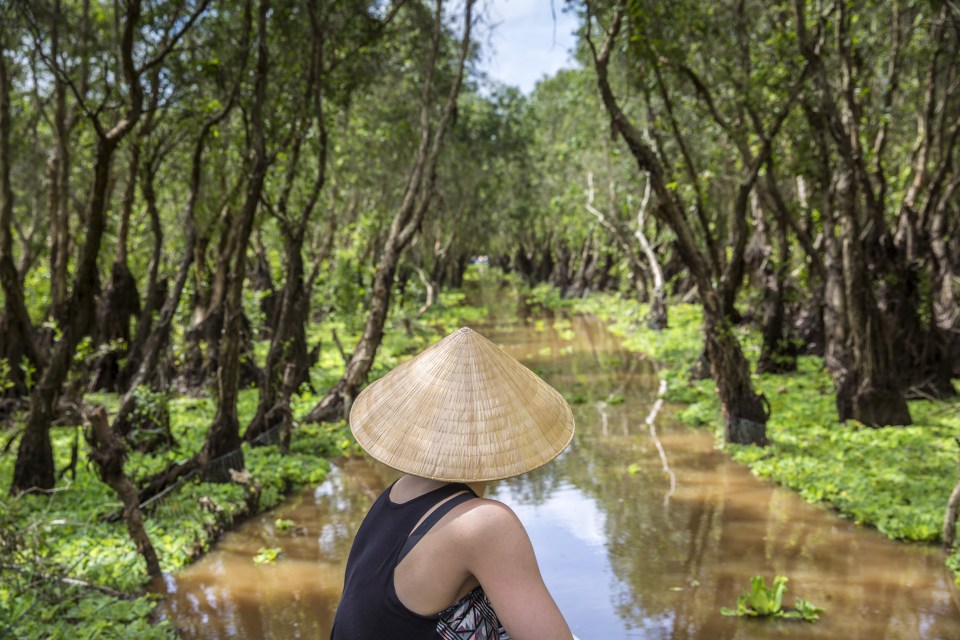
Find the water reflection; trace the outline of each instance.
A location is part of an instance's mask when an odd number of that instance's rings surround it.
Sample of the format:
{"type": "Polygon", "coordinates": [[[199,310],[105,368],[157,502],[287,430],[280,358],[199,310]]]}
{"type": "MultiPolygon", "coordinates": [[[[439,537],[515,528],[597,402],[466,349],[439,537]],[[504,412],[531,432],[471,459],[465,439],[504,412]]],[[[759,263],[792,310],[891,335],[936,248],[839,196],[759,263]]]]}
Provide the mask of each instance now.
{"type": "MultiPolygon", "coordinates": [[[[934,548],[896,544],[753,477],[716,450],[711,434],[674,423],[667,407],[657,422],[658,438],[676,485],[664,470],[662,456],[643,421],[656,394],[657,377],[652,364],[620,349],[619,343],[591,318],[552,321],[533,316],[528,321],[477,328],[565,393],[573,401],[578,433],[570,447],[550,465],[529,474],[495,484],[489,493],[511,505],[528,528],[549,587],[577,635],[584,640],[628,638],[665,639],[827,638],[960,639],[960,622],[951,578],[934,548]],[[788,604],[796,593],[828,609],[817,624],[745,621],[720,616],[720,606],[731,606],[754,574],[790,576],[788,604]]],[[[342,582],[343,565],[354,531],[374,498],[396,476],[390,470],[363,460],[344,461],[323,485],[300,493],[278,509],[225,536],[214,551],[164,584],[166,610],[187,638],[327,638],[342,582]],[[251,559],[264,546],[283,548],[282,558],[273,565],[256,566],[251,559]],[[293,519],[297,528],[285,533],[273,526],[275,518],[293,519]]]]}

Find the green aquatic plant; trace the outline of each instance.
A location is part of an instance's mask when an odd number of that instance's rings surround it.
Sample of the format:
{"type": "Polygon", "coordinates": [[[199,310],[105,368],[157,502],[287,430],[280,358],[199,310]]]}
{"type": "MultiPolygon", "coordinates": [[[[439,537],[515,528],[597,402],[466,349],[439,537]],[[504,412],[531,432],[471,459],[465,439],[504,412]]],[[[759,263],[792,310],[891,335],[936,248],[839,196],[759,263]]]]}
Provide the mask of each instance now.
{"type": "Polygon", "coordinates": [[[287,519],[277,518],[274,522],[276,529],[281,532],[288,532],[293,530],[295,526],[295,521],[287,519]]]}
{"type": "Polygon", "coordinates": [[[253,562],[258,565],[274,563],[279,557],[282,552],[282,548],[276,547],[260,547],[258,551],[257,555],[253,557],[253,562]]]}
{"type": "Polygon", "coordinates": [[[735,610],[724,607],[721,608],[721,614],[728,616],[768,617],[802,620],[811,622],[819,619],[819,615],[823,609],[801,598],[796,598],[794,609],[783,609],[783,597],[787,590],[786,584],[789,578],[782,576],[775,576],[772,587],[767,587],[764,576],[752,576],[751,581],[751,587],[749,591],[739,596],[735,610]]]}

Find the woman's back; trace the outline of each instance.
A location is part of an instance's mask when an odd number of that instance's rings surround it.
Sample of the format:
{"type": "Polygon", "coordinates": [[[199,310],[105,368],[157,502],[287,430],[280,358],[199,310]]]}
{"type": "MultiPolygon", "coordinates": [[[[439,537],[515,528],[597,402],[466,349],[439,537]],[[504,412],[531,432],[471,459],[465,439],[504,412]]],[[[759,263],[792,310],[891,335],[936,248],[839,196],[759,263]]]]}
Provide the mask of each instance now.
{"type": "Polygon", "coordinates": [[[332,640],[354,640],[394,638],[436,638],[436,618],[421,615],[409,610],[398,598],[394,586],[394,569],[401,559],[401,554],[409,551],[404,548],[414,527],[431,510],[458,493],[468,498],[474,497],[464,485],[447,484],[405,502],[395,503],[390,498],[391,489],[384,491],[376,501],[358,531],[348,560],[343,595],[337,611],[332,640]]]}
{"type": "Polygon", "coordinates": [[[444,484],[406,475],[377,499],[357,533],[348,561],[343,596],[336,616],[332,640],[358,640],[392,638],[407,640],[468,637],[479,640],[509,640],[502,621],[516,640],[541,639],[555,640],[572,637],[558,609],[544,586],[526,533],[510,509],[498,502],[480,499],[464,484],[444,484]]]}

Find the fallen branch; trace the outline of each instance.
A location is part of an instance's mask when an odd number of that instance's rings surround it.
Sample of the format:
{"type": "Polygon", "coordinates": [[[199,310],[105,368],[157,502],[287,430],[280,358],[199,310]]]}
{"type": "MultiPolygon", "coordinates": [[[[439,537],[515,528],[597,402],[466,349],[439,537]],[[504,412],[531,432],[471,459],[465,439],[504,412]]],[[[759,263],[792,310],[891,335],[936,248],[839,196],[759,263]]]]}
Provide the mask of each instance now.
{"type": "Polygon", "coordinates": [[[17,565],[0,564],[0,570],[7,571],[11,571],[21,574],[35,577],[42,581],[47,581],[56,582],[70,586],[74,586],[94,590],[113,597],[126,600],[132,600],[137,599],[138,595],[126,593],[81,579],[33,571],[28,570],[17,565]]]}
{"type": "Polygon", "coordinates": [[[123,470],[123,464],[126,457],[126,448],[120,435],[111,428],[104,408],[99,406],[86,413],[85,420],[90,424],[92,434],[91,443],[93,450],[90,454],[90,458],[97,466],[101,479],[117,493],[124,505],[123,515],[131,538],[145,561],[148,575],[153,578],[161,577],[162,573],[157,555],[144,526],[137,489],[123,470]]]}

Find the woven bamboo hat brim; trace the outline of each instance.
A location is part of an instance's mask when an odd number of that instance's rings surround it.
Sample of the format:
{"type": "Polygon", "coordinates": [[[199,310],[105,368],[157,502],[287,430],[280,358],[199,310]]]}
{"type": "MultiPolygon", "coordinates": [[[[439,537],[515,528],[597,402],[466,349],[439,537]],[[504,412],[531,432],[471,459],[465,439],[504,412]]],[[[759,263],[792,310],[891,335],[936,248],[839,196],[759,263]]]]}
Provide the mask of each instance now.
{"type": "Polygon", "coordinates": [[[571,441],[574,431],[573,413],[562,395],[488,339],[465,327],[436,343],[364,389],[355,400],[350,413],[350,428],[363,449],[378,461],[405,473],[448,482],[479,482],[513,477],[541,466],[556,457],[571,441]]]}

